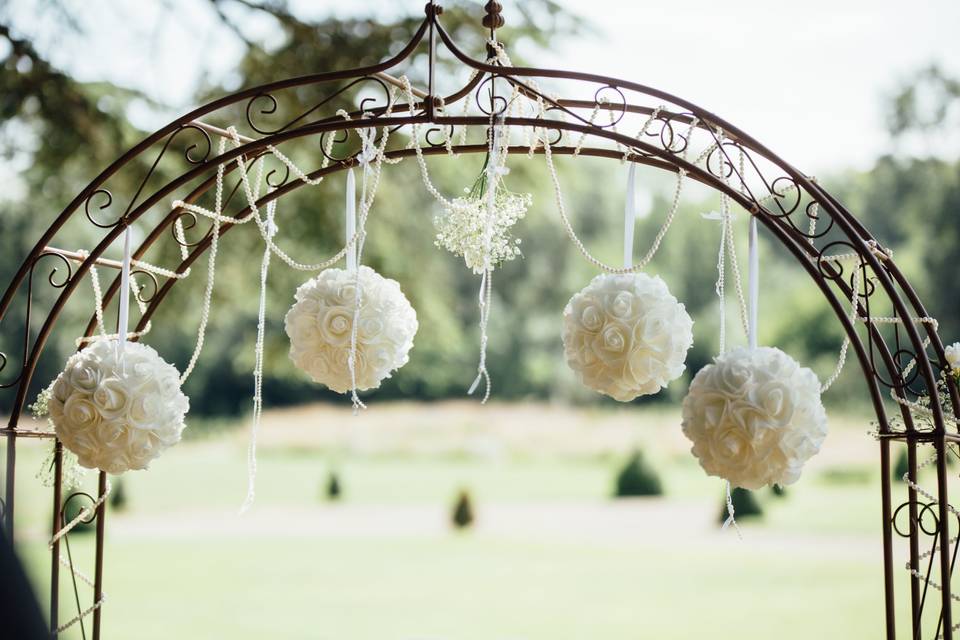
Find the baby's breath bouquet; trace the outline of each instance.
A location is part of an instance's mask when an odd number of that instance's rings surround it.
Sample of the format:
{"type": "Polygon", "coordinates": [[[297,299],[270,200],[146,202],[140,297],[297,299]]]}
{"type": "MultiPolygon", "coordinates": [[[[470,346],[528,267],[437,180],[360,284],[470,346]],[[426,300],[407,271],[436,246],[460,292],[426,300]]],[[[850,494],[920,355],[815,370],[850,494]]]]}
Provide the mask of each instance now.
{"type": "Polygon", "coordinates": [[[477,274],[482,274],[486,269],[495,267],[522,254],[520,248],[521,240],[512,236],[511,229],[525,214],[532,201],[531,194],[514,194],[505,187],[502,177],[509,170],[499,163],[492,173],[486,164],[472,187],[464,190],[467,195],[444,203],[443,212],[433,218],[437,231],[435,245],[463,258],[467,267],[477,274]],[[492,211],[488,199],[488,183],[491,172],[494,176],[492,211]]]}

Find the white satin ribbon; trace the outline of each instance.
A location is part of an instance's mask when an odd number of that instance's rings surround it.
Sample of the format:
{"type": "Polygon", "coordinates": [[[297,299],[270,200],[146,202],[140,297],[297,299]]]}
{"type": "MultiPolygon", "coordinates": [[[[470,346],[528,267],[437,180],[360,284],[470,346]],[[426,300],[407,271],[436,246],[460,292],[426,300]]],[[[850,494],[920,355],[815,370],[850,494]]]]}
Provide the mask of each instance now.
{"type": "Polygon", "coordinates": [[[634,234],[636,215],[636,193],[635,184],[636,162],[630,162],[628,172],[626,191],[624,220],[623,257],[623,264],[625,268],[632,267],[633,261],[634,234]]]}
{"type": "Polygon", "coordinates": [[[759,265],[757,223],[756,215],[752,215],[750,219],[749,235],[748,280],[748,341],[750,349],[755,349],[758,345],[758,320],[759,310],[758,306],[759,290],[759,265]]]}
{"type": "MultiPolygon", "coordinates": [[[[353,167],[348,170],[346,181],[345,229],[346,241],[349,244],[354,237],[356,230],[356,183],[353,167]]],[[[352,272],[357,269],[357,243],[355,242],[348,249],[346,255],[346,267],[348,271],[352,272]]]]}
{"type": "Polygon", "coordinates": [[[131,230],[128,225],[124,230],[123,258],[121,272],[118,327],[117,355],[119,363],[123,366],[125,346],[127,339],[129,320],[129,282],[132,253],[131,242],[131,230]]]}

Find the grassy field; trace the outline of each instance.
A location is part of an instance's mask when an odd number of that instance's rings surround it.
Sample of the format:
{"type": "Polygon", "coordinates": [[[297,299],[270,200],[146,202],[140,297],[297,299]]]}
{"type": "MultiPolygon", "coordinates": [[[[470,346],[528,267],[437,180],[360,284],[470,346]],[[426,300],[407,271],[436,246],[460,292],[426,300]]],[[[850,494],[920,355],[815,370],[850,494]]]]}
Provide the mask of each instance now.
{"type": "MultiPolygon", "coordinates": [[[[260,438],[256,506],[244,516],[236,515],[246,491],[246,430],[226,430],[211,438],[187,440],[158,460],[150,471],[124,477],[127,509],[108,513],[105,639],[171,638],[417,640],[710,638],[765,639],[880,637],[882,626],[879,484],[875,470],[876,443],[865,434],[866,421],[836,417],[825,449],[784,499],[760,493],[766,512],[762,521],[743,521],[743,540],[717,526],[723,487],[718,480],[705,477],[688,454],[674,413],[631,409],[603,411],[536,405],[477,407],[463,402],[427,406],[379,404],[354,420],[345,409],[314,407],[269,413],[260,438]],[[667,494],[664,498],[611,500],[614,472],[633,447],[641,447],[662,475],[667,494]],[[450,506],[460,489],[469,489],[478,510],[474,529],[457,533],[448,526],[450,506]],[[337,467],[344,487],[343,500],[331,505],[322,492],[331,466],[337,467]]],[[[47,589],[49,495],[33,477],[46,451],[40,444],[22,441],[19,448],[18,545],[41,593],[47,589]]],[[[82,568],[92,569],[91,536],[73,535],[72,550],[82,568]]],[[[74,615],[64,580],[62,618],[74,615]]]]}

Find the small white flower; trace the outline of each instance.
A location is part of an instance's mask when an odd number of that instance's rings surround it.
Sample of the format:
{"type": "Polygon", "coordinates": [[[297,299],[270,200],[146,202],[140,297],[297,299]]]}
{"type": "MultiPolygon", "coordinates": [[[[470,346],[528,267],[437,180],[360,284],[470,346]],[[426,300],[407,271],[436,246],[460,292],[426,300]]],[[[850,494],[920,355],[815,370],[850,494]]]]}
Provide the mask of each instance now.
{"type": "Polygon", "coordinates": [[[945,355],[947,362],[951,369],[955,370],[960,370],[960,342],[956,342],[946,347],[945,351],[945,355]]]}
{"type": "Polygon", "coordinates": [[[464,191],[474,194],[464,198],[455,198],[434,221],[437,231],[435,245],[463,258],[467,267],[477,274],[483,273],[486,268],[493,268],[502,263],[521,255],[520,240],[511,236],[512,227],[525,216],[532,201],[530,194],[514,194],[498,187],[491,219],[487,197],[479,192],[464,191]]]}

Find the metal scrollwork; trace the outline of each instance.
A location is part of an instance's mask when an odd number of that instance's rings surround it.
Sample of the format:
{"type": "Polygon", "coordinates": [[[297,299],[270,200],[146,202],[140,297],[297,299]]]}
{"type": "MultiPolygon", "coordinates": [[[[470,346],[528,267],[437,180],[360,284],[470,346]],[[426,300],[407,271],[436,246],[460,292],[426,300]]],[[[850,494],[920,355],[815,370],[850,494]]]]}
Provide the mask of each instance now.
{"type": "Polygon", "coordinates": [[[147,304],[151,302],[159,289],[159,283],[156,275],[151,272],[140,269],[130,271],[130,276],[132,281],[136,282],[137,286],[137,300],[142,303],[147,304]],[[149,294],[147,286],[141,286],[136,280],[136,276],[144,276],[149,284],[149,294]]]}
{"type": "Polygon", "coordinates": [[[393,95],[386,83],[376,76],[366,75],[352,80],[343,86],[322,98],[297,115],[280,125],[271,127],[260,121],[280,112],[279,101],[272,93],[259,93],[248,100],[245,110],[245,115],[248,126],[261,135],[271,135],[286,131],[294,127],[331,120],[341,116],[332,116],[309,123],[308,118],[341,97],[354,88],[361,87],[368,91],[370,85],[382,95],[375,96],[367,95],[360,98],[358,104],[360,116],[368,112],[381,112],[387,110],[393,103],[393,95]]]}
{"type": "Polygon", "coordinates": [[[95,219],[93,214],[90,210],[90,206],[93,200],[101,196],[106,200],[97,207],[100,211],[107,209],[112,205],[113,197],[110,191],[102,188],[98,188],[89,196],[84,201],[84,208],[85,214],[90,223],[101,229],[108,229],[113,227],[119,222],[120,218],[111,222],[106,224],[102,224],[95,219]]]}

